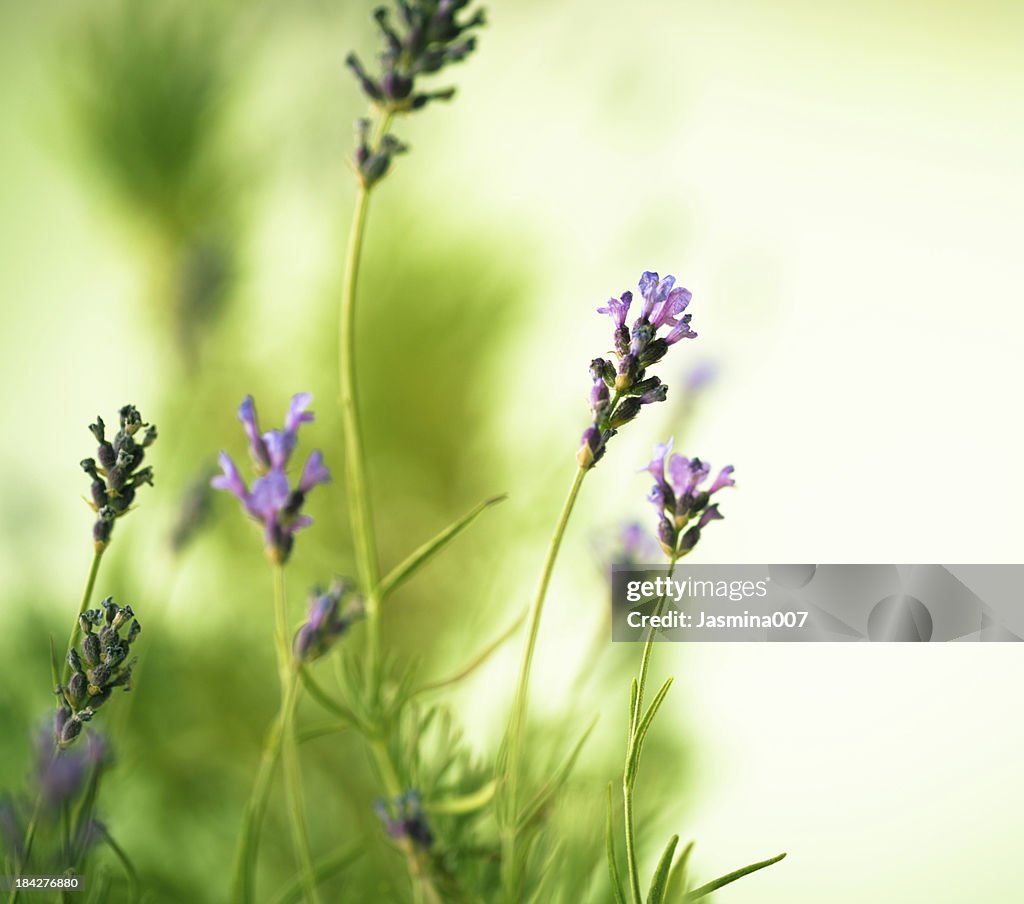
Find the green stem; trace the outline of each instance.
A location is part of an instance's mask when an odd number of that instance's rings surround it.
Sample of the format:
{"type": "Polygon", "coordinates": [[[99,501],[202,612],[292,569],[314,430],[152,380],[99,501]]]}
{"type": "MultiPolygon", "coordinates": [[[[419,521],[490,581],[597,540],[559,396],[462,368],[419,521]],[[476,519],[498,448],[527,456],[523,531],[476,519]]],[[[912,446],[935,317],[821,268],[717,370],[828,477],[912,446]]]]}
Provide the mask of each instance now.
{"type": "Polygon", "coordinates": [[[286,721],[285,716],[284,699],[267,735],[255,781],[247,804],[235,857],[232,901],[236,904],[250,904],[254,899],[254,876],[260,829],[267,807],[272,779],[281,749],[282,728],[286,721]]]}
{"type": "Polygon", "coordinates": [[[319,904],[315,870],[307,829],[301,770],[294,728],[294,714],[300,689],[298,668],[293,656],[290,642],[284,570],[283,565],[274,565],[274,579],[277,653],[282,702],[281,737],[281,754],[285,794],[293,845],[303,881],[305,899],[313,904],[319,904]]]}
{"type": "MultiPolygon", "coordinates": [[[[82,631],[79,617],[89,608],[103,553],[105,548],[95,548],[88,574],[79,611],[75,619],[67,647],[67,654],[76,647],[80,640],[82,631]]],[[[71,678],[71,668],[65,655],[62,683],[66,685],[71,678]]]]}
{"type": "MultiPolygon", "coordinates": [[[[633,799],[634,783],[629,777],[629,765],[634,746],[637,740],[637,730],[643,715],[642,707],[644,691],[649,670],[651,654],[654,644],[655,629],[652,624],[648,629],[645,641],[637,683],[637,691],[634,709],[632,713],[623,782],[625,837],[628,875],[633,904],[642,904],[638,864],[636,852],[635,823],[635,811],[633,799]]],[[[671,556],[666,576],[670,578],[679,556],[676,552],[671,556]]],[[[656,617],[662,614],[666,598],[663,594],[659,599],[654,613],[656,617]]]]}
{"type": "MultiPolygon", "coordinates": [[[[376,688],[381,648],[380,629],[380,575],[373,515],[368,483],[357,389],[355,322],[357,287],[371,189],[359,184],[346,254],[339,318],[339,396],[346,447],[346,483],[353,539],[361,583],[366,596],[367,644],[367,669],[371,689],[376,688]]],[[[374,141],[376,151],[390,126],[393,114],[387,113],[380,119],[374,141]]]]}
{"type": "MultiPolygon", "coordinates": [[[[42,790],[37,794],[31,818],[26,830],[21,857],[15,872],[15,881],[24,875],[24,869],[30,859],[32,847],[42,805],[42,790]]],[[[8,899],[8,904],[15,904],[19,896],[20,891],[15,882],[8,899]]]]}
{"type": "MultiPolygon", "coordinates": [[[[346,254],[340,309],[339,340],[339,390],[346,449],[346,487],[349,500],[350,518],[360,580],[365,596],[367,632],[367,677],[369,697],[373,705],[378,702],[381,679],[381,651],[380,610],[381,601],[380,572],[358,402],[355,348],[355,311],[359,271],[371,189],[359,184],[346,254]]],[[[421,868],[418,856],[409,839],[402,839],[400,846],[405,854],[417,902],[425,896],[429,904],[441,904],[441,898],[421,868]]],[[[369,740],[389,797],[396,798],[402,790],[385,741],[377,737],[369,740]]],[[[373,139],[373,151],[378,150],[393,121],[394,111],[385,111],[378,122],[373,139]]]]}
{"type": "Polygon", "coordinates": [[[537,589],[531,604],[529,615],[529,629],[507,734],[507,783],[506,798],[508,805],[506,824],[503,831],[502,878],[506,894],[511,900],[515,895],[515,849],[518,831],[518,796],[521,768],[520,757],[523,727],[527,709],[529,680],[546,594],[569,519],[588,469],[578,468],[564,503],[549,544],[537,589]]]}

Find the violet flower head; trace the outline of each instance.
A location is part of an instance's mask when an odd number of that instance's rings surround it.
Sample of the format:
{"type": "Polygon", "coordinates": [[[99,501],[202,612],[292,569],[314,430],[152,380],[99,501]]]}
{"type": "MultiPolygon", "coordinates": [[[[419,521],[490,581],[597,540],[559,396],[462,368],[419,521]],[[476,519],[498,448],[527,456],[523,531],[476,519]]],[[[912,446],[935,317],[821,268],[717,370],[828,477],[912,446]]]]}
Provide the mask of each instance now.
{"type": "Polygon", "coordinates": [[[115,521],[129,510],[140,486],[153,484],[153,471],[151,467],[142,467],[145,451],[157,438],[156,426],[145,423],[134,405],[125,405],[119,411],[119,429],[111,441],[107,440],[105,423],[100,416],[89,428],[98,444],[96,458],[87,458],[81,461],[81,467],[92,480],[90,491],[90,506],[98,515],[93,527],[94,547],[100,552],[109,544],[115,521]],[[136,435],[144,428],[144,432],[137,440],[136,435]]]}
{"type": "Polygon", "coordinates": [[[687,554],[697,545],[702,531],[711,521],[723,519],[717,503],[710,503],[711,497],[723,488],[736,485],[731,475],[734,469],[731,465],[722,468],[707,489],[702,486],[710,475],[711,467],[698,458],[690,459],[677,454],[669,456],[672,445],[671,438],[668,443],[656,445],[653,458],[644,470],[648,471],[655,481],[648,498],[659,515],[658,538],[665,555],[677,558],[687,554]]]}
{"type": "Polygon", "coordinates": [[[433,836],[425,817],[418,792],[410,789],[392,801],[378,800],[374,806],[376,812],[389,836],[396,841],[407,839],[421,849],[426,850],[430,848],[433,842],[433,836]]]}
{"type": "Polygon", "coordinates": [[[365,616],[365,602],[355,592],[355,585],[348,581],[342,580],[335,582],[327,592],[315,590],[311,598],[307,621],[298,629],[293,644],[293,652],[296,661],[300,663],[311,662],[328,652],[333,643],[346,633],[353,623],[365,616]]]}
{"type": "Polygon", "coordinates": [[[323,456],[317,449],[310,453],[297,484],[293,487],[287,475],[292,456],[297,446],[299,427],[313,420],[313,413],[307,410],[312,400],[310,393],[300,393],[293,396],[282,429],[261,432],[252,396],[245,397],[237,413],[249,440],[249,450],[257,476],[249,488],[231,457],[225,452],[220,452],[219,461],[222,473],[211,480],[212,487],[227,491],[238,498],[247,514],[263,526],[266,553],[273,563],[282,564],[289,558],[294,545],[294,533],[312,524],[312,517],[301,513],[306,497],[315,486],[330,481],[330,473],[323,463],[323,456]]]}
{"type": "Polygon", "coordinates": [[[102,768],[108,762],[108,746],[103,738],[94,733],[89,736],[84,747],[74,750],[67,750],[54,745],[51,733],[47,730],[40,734],[37,745],[35,771],[41,802],[46,809],[52,812],[75,799],[94,770],[102,768]]]}
{"type": "Polygon", "coordinates": [[[627,291],[596,310],[610,316],[614,324],[613,345],[617,362],[600,358],[592,360],[590,369],[594,383],[591,393],[592,424],[584,431],[577,457],[580,468],[592,468],[603,456],[607,442],[624,425],[635,418],[644,406],[666,400],[668,387],[656,376],[647,377],[646,369],[661,360],[672,345],[685,338],[693,338],[697,335],[690,327],[691,314],[684,313],[693,295],[687,289],[675,286],[675,278],[670,275],[661,280],[656,272],[647,271],[640,277],[639,288],[642,299],[639,314],[630,327],[627,322],[634,294],[627,291]]]}

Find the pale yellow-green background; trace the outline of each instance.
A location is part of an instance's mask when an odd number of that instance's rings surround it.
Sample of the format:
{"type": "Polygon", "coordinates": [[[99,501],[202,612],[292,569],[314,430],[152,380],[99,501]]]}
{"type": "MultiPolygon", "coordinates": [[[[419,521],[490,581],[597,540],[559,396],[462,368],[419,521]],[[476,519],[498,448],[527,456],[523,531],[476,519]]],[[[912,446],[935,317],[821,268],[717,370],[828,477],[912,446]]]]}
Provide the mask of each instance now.
{"type": "MultiPolygon", "coordinates": [[[[1024,7],[1008,3],[580,3],[493,2],[479,53],[458,72],[459,98],[397,128],[411,144],[373,209],[367,272],[388,293],[391,316],[373,322],[401,333],[422,322],[446,285],[460,284],[487,353],[475,361],[459,408],[438,399],[401,448],[373,457],[374,479],[416,524],[382,545],[392,560],[483,494],[507,489],[512,497],[408,602],[410,622],[429,637],[434,661],[454,664],[511,619],[528,596],[586,418],[587,362],[608,347],[608,321],[592,310],[649,268],[673,273],[692,290],[696,340],[672,351],[660,372],[678,382],[691,362],[713,360],[720,376],[702,400],[681,451],[736,466],[737,485],[695,555],[703,562],[1012,562],[1020,560],[1022,303],[1024,7]],[[457,438],[465,467],[439,490],[416,452],[435,432],[457,438]],[[401,264],[404,242],[440,260],[427,294],[401,264]]],[[[695,837],[702,878],[786,849],[790,859],[718,896],[728,902],[1008,902],[1017,899],[1024,824],[1024,734],[1018,704],[1024,669],[1017,646],[658,646],[654,672],[678,676],[659,728],[689,737],[680,800],[644,801],[657,830],[646,850],[650,869],[664,835],[695,837]]],[[[0,247],[2,409],[0,595],[64,613],[74,607],[88,557],[77,460],[89,452],[85,423],[132,398],[147,414],[164,403],[171,351],[144,302],[149,281],[139,232],[84,165],[61,101],[60,56],[80,12],[67,3],[29,8],[5,2],[0,36],[0,247]]],[[[234,405],[253,385],[271,422],[294,390],[313,388],[321,418],[308,439],[331,450],[341,475],[329,334],[339,260],[352,194],[346,163],[349,123],[361,108],[341,58],[350,46],[369,47],[363,5],[310,2],[254,8],[237,35],[240,75],[229,138],[254,166],[241,284],[201,384],[214,387],[195,422],[161,423],[163,448],[193,428],[189,449],[243,448],[232,422],[234,405]]],[[[601,718],[592,766],[595,812],[622,734],[629,656],[618,652],[613,676],[574,685],[606,610],[604,582],[590,545],[599,527],[649,515],[640,466],[676,424],[671,401],[624,431],[586,485],[552,589],[536,670],[536,712],[601,718]]],[[[226,506],[218,525],[240,539],[230,556],[208,544],[174,572],[145,511],[171,518],[174,487],[159,486],[118,533],[139,537],[123,563],[125,594],[162,599],[181,632],[225,632],[242,613],[269,612],[267,600],[231,595],[233,576],[261,568],[226,506]]],[[[473,742],[493,752],[519,654],[517,641],[460,694],[458,712],[473,742]]],[[[372,340],[398,387],[429,382],[435,349],[405,338],[394,360],[383,336],[372,340]]],[[[352,563],[312,534],[296,553],[296,589],[352,563]]],[[[400,392],[375,414],[371,438],[407,416],[400,392]]],[[[321,521],[344,501],[337,484],[310,507],[321,521]]],[[[669,775],[677,764],[665,751],[646,768],[669,775]]],[[[5,670],[6,695],[17,696],[18,671],[5,670]]],[[[0,624],[12,625],[24,613],[0,610],[0,624]]]]}

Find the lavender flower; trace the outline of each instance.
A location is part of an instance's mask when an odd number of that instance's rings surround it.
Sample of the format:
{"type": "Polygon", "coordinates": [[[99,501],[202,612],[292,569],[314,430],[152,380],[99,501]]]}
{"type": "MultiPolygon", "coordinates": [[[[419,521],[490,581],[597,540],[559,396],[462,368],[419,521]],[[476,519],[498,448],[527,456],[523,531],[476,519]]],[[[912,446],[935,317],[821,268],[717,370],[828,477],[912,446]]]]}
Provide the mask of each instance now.
{"type": "MultiPolygon", "coordinates": [[[[460,21],[459,16],[471,0],[396,0],[400,21],[398,29],[393,27],[390,11],[384,7],[376,8],[374,16],[384,41],[384,49],[380,56],[380,75],[370,75],[354,52],[349,54],[345,61],[355,75],[365,95],[386,114],[414,111],[437,99],[449,100],[455,93],[453,87],[426,92],[417,90],[419,76],[434,74],[450,64],[462,61],[476,48],[476,38],[466,34],[484,23],[483,11],[477,11],[467,19],[460,21]]],[[[353,159],[358,176],[364,187],[369,188],[386,174],[394,156],[405,151],[405,146],[394,137],[386,134],[376,141],[369,139],[369,122],[360,119],[357,123],[357,146],[353,159]]]]}
{"type": "Polygon", "coordinates": [[[671,438],[666,444],[658,444],[654,451],[654,457],[646,468],[655,481],[648,498],[659,514],[658,538],[665,555],[677,557],[689,553],[699,541],[702,529],[711,521],[723,518],[717,504],[709,504],[710,498],[721,489],[736,484],[732,478],[733,466],[725,466],[707,489],[700,488],[710,473],[710,466],[698,458],[689,459],[677,454],[668,457],[673,446],[671,438]],[[694,518],[696,522],[686,528],[694,518]]]}
{"type": "Polygon", "coordinates": [[[97,457],[84,459],[80,466],[92,478],[90,505],[98,516],[93,528],[94,545],[99,552],[109,544],[115,520],[127,512],[135,498],[138,488],[144,484],[153,485],[153,472],[151,467],[141,467],[145,451],[157,438],[157,427],[144,423],[134,405],[126,405],[119,410],[120,427],[112,442],[107,442],[105,424],[100,416],[89,428],[98,442],[97,457]],[[135,436],[143,428],[147,428],[140,442],[135,436]]]}
{"type": "Polygon", "coordinates": [[[108,748],[106,742],[96,734],[90,735],[83,749],[72,751],[53,745],[50,731],[42,732],[37,746],[36,779],[42,803],[47,810],[54,812],[75,799],[78,795],[92,771],[105,765],[108,758],[108,748]]]}
{"type": "Polygon", "coordinates": [[[612,317],[614,327],[613,342],[618,364],[602,358],[593,359],[590,369],[593,382],[590,399],[593,422],[584,432],[577,458],[581,468],[592,468],[603,456],[607,442],[621,427],[636,417],[643,406],[666,400],[668,387],[657,377],[646,377],[646,368],[662,359],[672,345],[685,338],[693,338],[697,335],[690,327],[691,314],[683,314],[693,295],[686,289],[675,285],[675,278],[670,275],[661,280],[656,272],[647,271],[640,277],[639,286],[643,301],[639,315],[631,327],[625,325],[634,296],[628,291],[597,310],[612,317]],[[659,336],[659,331],[667,328],[665,335],[659,336]]]}
{"type": "Polygon", "coordinates": [[[109,597],[101,602],[103,609],[88,610],[80,616],[79,623],[83,633],[80,650],[71,648],[67,656],[72,675],[67,686],[58,688],[61,699],[56,718],[55,731],[58,746],[67,747],[78,737],[84,723],[90,721],[96,710],[110,698],[115,688],[122,687],[129,691],[132,672],[137,660],[128,658],[131,647],[141,630],[141,626],[130,606],[118,607],[109,597]],[[125,628],[125,637],[120,635],[125,628]]]}
{"type": "Polygon", "coordinates": [[[321,451],[315,450],[310,453],[296,487],[292,487],[286,473],[298,440],[300,424],[313,421],[313,413],[306,410],[313,398],[310,393],[299,393],[292,398],[283,429],[261,433],[252,396],[246,396],[237,413],[248,437],[251,457],[258,476],[250,491],[230,456],[222,451],[218,460],[223,472],[210,482],[214,488],[228,491],[238,498],[249,515],[263,525],[266,552],[271,561],[279,565],[287,561],[293,548],[295,532],[310,525],[313,518],[300,512],[308,494],[315,486],[330,481],[330,473],[324,465],[321,451]]]}
{"type": "Polygon", "coordinates": [[[382,7],[375,9],[374,16],[384,40],[384,51],[380,54],[381,72],[379,77],[371,77],[354,52],[345,59],[369,99],[390,111],[406,111],[419,109],[434,99],[451,99],[454,89],[422,93],[416,91],[417,76],[436,73],[449,64],[463,61],[476,47],[476,38],[465,34],[484,23],[484,14],[479,10],[462,22],[457,18],[471,0],[397,0],[402,35],[392,25],[389,9],[382,7]]]}
{"type": "Polygon", "coordinates": [[[423,850],[429,849],[433,842],[433,835],[428,825],[422,809],[420,797],[417,791],[410,789],[392,801],[378,800],[375,804],[375,810],[389,836],[395,840],[407,839],[423,850]]]}
{"type": "Polygon", "coordinates": [[[337,639],[343,635],[355,621],[363,617],[365,613],[364,601],[355,594],[355,586],[348,581],[336,581],[326,593],[316,589],[311,597],[308,620],[299,628],[293,643],[293,652],[297,662],[311,662],[326,653],[337,639]],[[341,605],[343,600],[347,601],[343,609],[341,605]]]}

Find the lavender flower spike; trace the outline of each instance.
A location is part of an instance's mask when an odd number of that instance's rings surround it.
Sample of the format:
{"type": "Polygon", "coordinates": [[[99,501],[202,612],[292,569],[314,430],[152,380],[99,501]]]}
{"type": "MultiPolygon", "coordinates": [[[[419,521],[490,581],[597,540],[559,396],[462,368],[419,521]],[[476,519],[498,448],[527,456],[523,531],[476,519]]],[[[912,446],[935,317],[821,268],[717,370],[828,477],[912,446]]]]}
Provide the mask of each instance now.
{"type": "Polygon", "coordinates": [[[723,488],[736,485],[731,476],[734,469],[731,465],[723,468],[709,488],[705,490],[700,488],[710,473],[710,466],[698,458],[689,459],[677,454],[666,460],[672,444],[671,438],[668,443],[656,445],[653,460],[644,468],[656,479],[648,498],[659,515],[658,535],[663,551],[669,556],[677,558],[690,552],[700,539],[701,532],[711,521],[723,519],[717,504],[709,504],[711,496],[723,488]],[[695,519],[695,523],[687,527],[695,519]]]}
{"type": "Polygon", "coordinates": [[[428,850],[433,842],[433,836],[422,809],[419,793],[411,789],[392,801],[378,800],[375,804],[375,810],[389,836],[396,841],[407,839],[421,849],[428,850]]]}
{"type": "Polygon", "coordinates": [[[355,594],[352,582],[342,580],[335,582],[327,592],[315,590],[311,599],[308,619],[299,629],[293,642],[293,653],[297,662],[310,662],[318,658],[328,651],[333,643],[345,633],[353,623],[365,615],[364,601],[355,594]],[[340,605],[346,600],[344,608],[340,605]]]}
{"type": "Polygon", "coordinates": [[[626,324],[634,295],[625,291],[619,299],[612,298],[597,312],[611,316],[614,325],[613,345],[618,364],[598,357],[591,364],[591,373],[595,381],[591,393],[592,422],[582,436],[577,458],[580,468],[592,468],[602,457],[608,440],[623,426],[635,418],[644,406],[667,400],[667,386],[656,376],[648,377],[645,369],[661,360],[671,346],[685,338],[693,338],[697,335],[690,327],[691,314],[683,314],[693,296],[687,289],[675,286],[675,278],[667,275],[663,280],[654,271],[646,271],[639,280],[639,288],[643,301],[639,314],[631,328],[626,324]]]}
{"type": "Polygon", "coordinates": [[[261,432],[253,399],[247,395],[237,413],[249,440],[250,451],[257,474],[250,491],[233,460],[225,451],[220,453],[219,462],[223,473],[213,478],[211,484],[214,488],[224,490],[238,498],[247,514],[263,526],[265,547],[268,557],[276,564],[287,562],[294,545],[294,533],[312,524],[312,518],[301,511],[307,494],[316,486],[330,481],[330,473],[323,463],[322,453],[316,450],[309,455],[297,485],[293,488],[286,473],[298,443],[298,432],[301,425],[313,420],[313,413],[307,410],[312,400],[311,393],[299,393],[292,398],[283,429],[261,432]]]}

